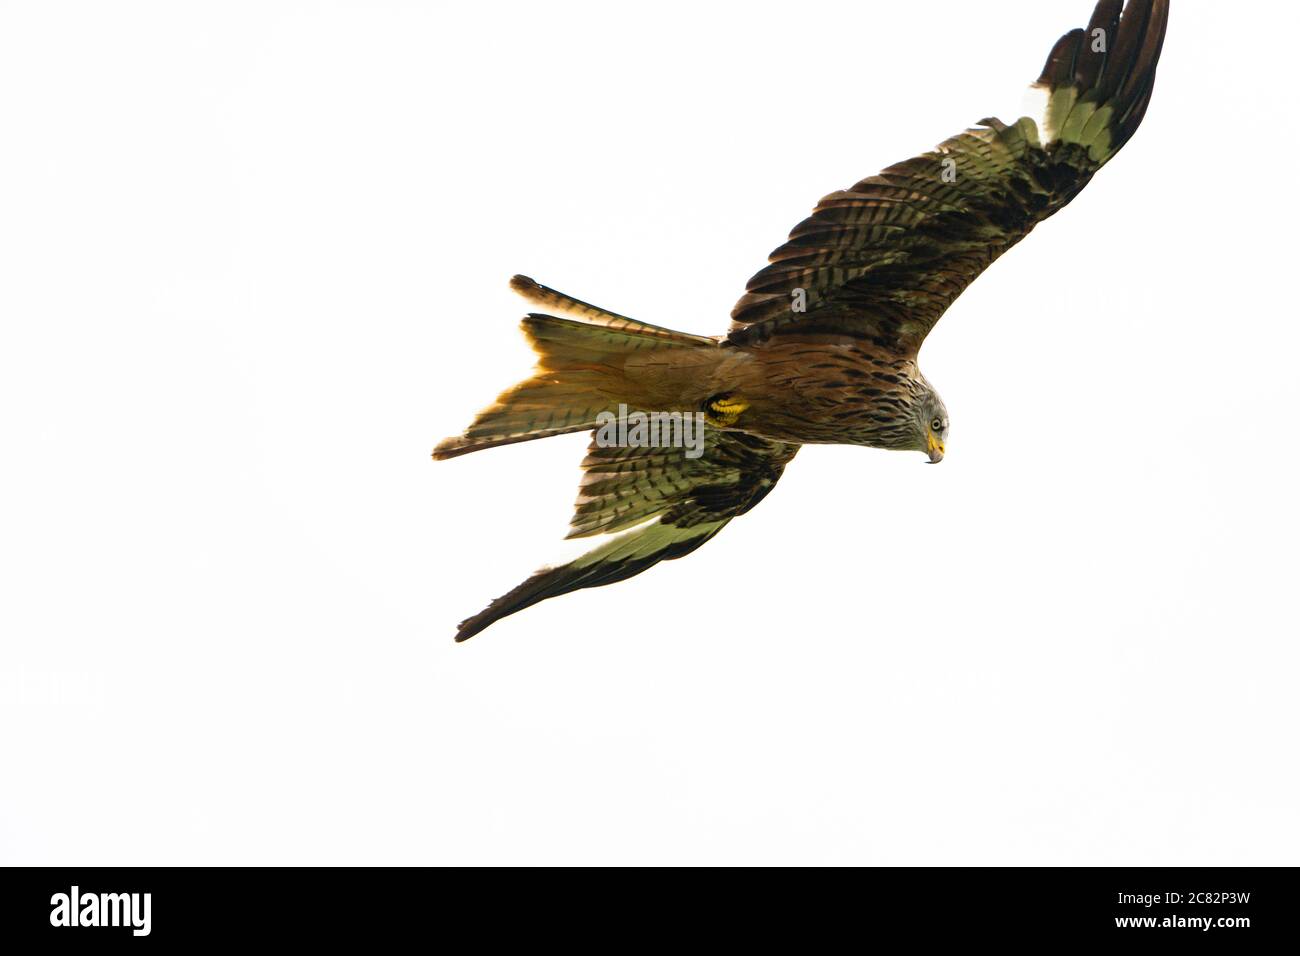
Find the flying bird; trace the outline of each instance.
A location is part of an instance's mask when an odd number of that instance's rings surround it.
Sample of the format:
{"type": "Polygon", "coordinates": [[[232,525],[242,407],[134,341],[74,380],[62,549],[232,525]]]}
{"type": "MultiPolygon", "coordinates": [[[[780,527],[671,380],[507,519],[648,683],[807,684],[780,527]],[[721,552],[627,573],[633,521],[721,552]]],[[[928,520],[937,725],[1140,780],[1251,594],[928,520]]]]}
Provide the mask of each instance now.
{"type": "Polygon", "coordinates": [[[593,430],[569,537],[606,536],[598,547],[566,565],[545,568],[459,625],[460,642],[506,616],[553,596],[627,579],[660,562],[688,555],[765,498],[803,444],[845,444],[921,452],[933,463],[944,458],[949,429],[948,410],[917,364],[918,349],[948,307],[991,263],[1073,199],[1134,134],[1148,108],[1167,23],[1169,0],[1100,0],[1086,28],[1069,31],[1054,45],[1035,87],[1044,94],[1044,113],[1008,124],[991,117],[926,152],[825,197],[749,281],[724,336],[709,337],[682,333],[619,315],[515,275],[511,287],[544,311],[525,316],[522,328],[538,355],[536,374],[500,395],[461,435],[438,443],[432,457],[446,459],[491,447],[578,431],[593,430]],[[631,432],[607,430],[610,415],[631,409],[663,413],[665,428],[700,424],[699,454],[631,432]]]}

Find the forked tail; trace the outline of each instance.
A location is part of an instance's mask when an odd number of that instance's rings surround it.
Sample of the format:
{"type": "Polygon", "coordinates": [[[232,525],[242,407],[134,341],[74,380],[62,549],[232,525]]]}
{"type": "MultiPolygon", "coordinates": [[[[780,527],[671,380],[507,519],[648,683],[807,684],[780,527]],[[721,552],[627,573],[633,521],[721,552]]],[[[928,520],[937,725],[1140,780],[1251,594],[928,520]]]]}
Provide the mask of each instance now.
{"type": "Polygon", "coordinates": [[[534,376],[502,393],[492,405],[481,411],[462,435],[444,440],[433,450],[434,459],[445,459],[496,446],[594,428],[599,414],[626,403],[635,407],[640,397],[627,375],[628,358],[653,350],[718,347],[714,339],[669,330],[612,313],[545,287],[524,276],[514,276],[510,286],[530,300],[577,318],[532,313],[523,318],[521,327],[539,357],[534,376]]]}

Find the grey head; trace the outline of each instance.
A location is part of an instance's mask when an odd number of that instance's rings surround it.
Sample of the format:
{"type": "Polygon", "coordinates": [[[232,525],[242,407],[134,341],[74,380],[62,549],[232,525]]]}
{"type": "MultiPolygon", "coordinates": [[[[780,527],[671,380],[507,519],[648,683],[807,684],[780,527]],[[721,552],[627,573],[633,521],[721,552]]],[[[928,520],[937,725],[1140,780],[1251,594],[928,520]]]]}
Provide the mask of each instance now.
{"type": "Polygon", "coordinates": [[[912,423],[914,442],[914,448],[927,454],[931,463],[938,463],[944,458],[949,431],[949,417],[946,407],[937,392],[924,377],[919,377],[920,388],[912,407],[912,423]]]}

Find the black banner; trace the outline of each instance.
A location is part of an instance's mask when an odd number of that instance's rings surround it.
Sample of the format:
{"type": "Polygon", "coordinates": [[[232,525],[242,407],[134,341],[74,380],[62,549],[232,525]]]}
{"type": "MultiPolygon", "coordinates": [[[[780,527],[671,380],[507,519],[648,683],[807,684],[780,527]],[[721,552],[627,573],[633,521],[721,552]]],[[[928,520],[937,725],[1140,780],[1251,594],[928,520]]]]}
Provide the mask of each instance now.
{"type": "Polygon", "coordinates": [[[774,940],[787,933],[816,937],[851,934],[851,938],[1055,943],[1131,941],[1138,945],[1286,945],[1295,935],[1294,871],[1287,869],[829,869],[824,872],[744,870],[721,875],[706,871],[614,871],[594,879],[583,870],[549,874],[428,869],[49,868],[5,870],[0,916],[4,942],[151,945],[154,940],[175,944],[260,941],[392,943],[427,934],[471,931],[494,940],[513,929],[532,934],[538,944],[577,935],[610,942],[612,933],[640,942],[662,938],[680,943],[685,933],[700,941],[774,940]]]}

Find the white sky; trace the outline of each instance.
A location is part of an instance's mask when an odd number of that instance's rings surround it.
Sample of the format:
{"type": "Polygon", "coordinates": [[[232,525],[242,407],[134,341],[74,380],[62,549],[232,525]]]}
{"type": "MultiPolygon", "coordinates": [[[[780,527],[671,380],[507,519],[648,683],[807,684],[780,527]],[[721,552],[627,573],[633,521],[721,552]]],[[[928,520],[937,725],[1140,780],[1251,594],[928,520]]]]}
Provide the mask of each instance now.
{"type": "Polygon", "coordinates": [[[855,448],[807,448],[767,500],[694,555],[622,584],[543,603],[456,647],[454,624],[561,552],[585,438],[574,435],[433,464],[428,452],[529,365],[515,322],[528,307],[505,287],[514,271],[648,322],[719,333],[745,281],[819,198],[995,113],[1010,121],[1057,35],[1087,21],[1091,2],[805,3],[551,3],[8,4],[0,8],[0,392],[5,488],[0,548],[0,861],[8,863],[468,863],[1295,864],[1300,846],[1296,760],[1296,353],[1292,5],[1235,21],[1203,4],[1175,3],[1155,98],[1140,134],[1075,203],[991,269],[951,310],[921,355],[953,418],[947,461],[855,448]]]}

